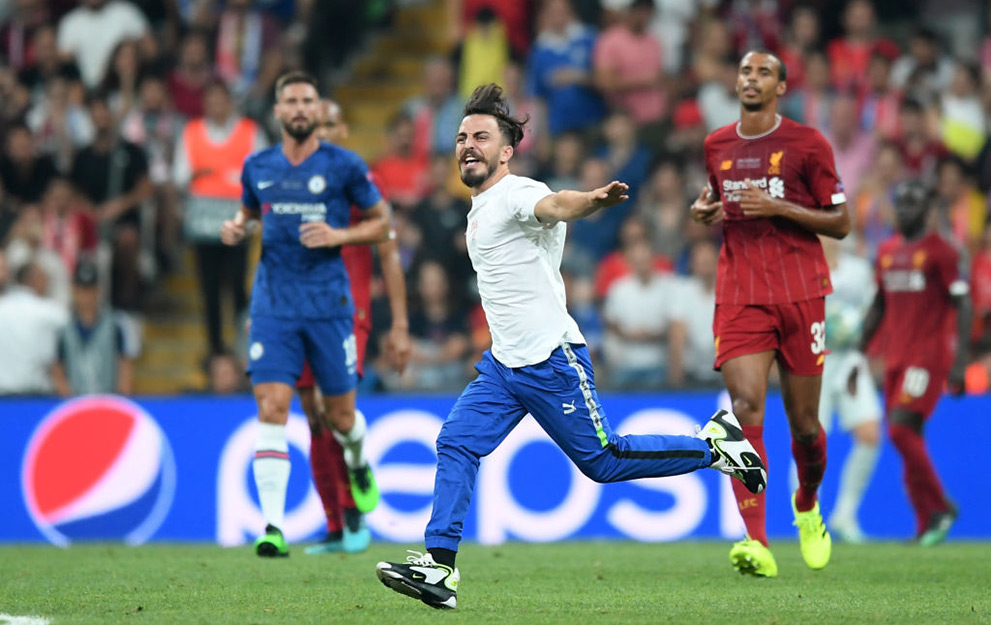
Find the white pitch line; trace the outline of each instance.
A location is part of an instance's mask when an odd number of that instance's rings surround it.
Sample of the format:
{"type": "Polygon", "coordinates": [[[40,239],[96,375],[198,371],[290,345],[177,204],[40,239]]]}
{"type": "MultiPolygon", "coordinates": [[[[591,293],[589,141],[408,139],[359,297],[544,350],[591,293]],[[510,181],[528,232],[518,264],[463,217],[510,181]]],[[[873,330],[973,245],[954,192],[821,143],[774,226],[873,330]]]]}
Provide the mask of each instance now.
{"type": "Polygon", "coordinates": [[[0,613],[0,625],[49,625],[51,620],[43,617],[33,616],[17,616],[0,613]]]}

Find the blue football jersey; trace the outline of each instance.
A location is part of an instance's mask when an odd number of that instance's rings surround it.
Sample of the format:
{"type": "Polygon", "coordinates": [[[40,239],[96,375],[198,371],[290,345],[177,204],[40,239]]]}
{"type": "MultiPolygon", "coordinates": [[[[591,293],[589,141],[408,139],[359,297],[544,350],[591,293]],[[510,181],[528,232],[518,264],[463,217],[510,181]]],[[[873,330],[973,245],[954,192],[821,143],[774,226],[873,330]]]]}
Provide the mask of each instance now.
{"type": "Polygon", "coordinates": [[[262,214],[262,253],[255,277],[251,300],[250,315],[313,319],[352,316],[353,310],[349,282],[339,247],[308,249],[300,241],[300,227],[305,222],[324,221],[334,228],[348,227],[351,204],[367,210],[382,198],[372,181],[367,166],[359,156],[348,150],[321,142],[319,149],[298,166],[291,165],[283,153],[280,144],[253,154],[246,159],[241,176],[243,205],[262,214]]]}

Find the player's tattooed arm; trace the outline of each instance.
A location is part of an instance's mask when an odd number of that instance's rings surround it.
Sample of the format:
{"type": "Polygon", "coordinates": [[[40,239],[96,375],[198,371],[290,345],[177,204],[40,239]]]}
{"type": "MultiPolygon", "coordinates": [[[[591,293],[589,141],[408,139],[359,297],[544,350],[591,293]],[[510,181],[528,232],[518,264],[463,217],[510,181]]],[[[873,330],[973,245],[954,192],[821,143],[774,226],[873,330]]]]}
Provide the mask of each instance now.
{"type": "Polygon", "coordinates": [[[703,187],[698,197],[693,203],[690,209],[692,219],[710,226],[720,223],[723,219],[725,215],[723,208],[723,204],[712,192],[710,188],[707,186],[703,187]]]}
{"type": "Polygon", "coordinates": [[[310,222],[302,224],[300,228],[300,241],[306,248],[337,247],[345,245],[371,245],[380,243],[388,239],[390,230],[391,216],[389,206],[384,200],[381,200],[364,211],[364,219],[354,224],[344,228],[335,228],[324,222],[310,222]]]}
{"type": "Polygon", "coordinates": [[[562,221],[573,221],[587,217],[604,208],[608,208],[619,204],[629,198],[629,188],[627,184],[617,181],[613,181],[604,186],[587,192],[565,190],[546,196],[537,203],[534,208],[534,214],[543,223],[554,223],[562,221]]]}
{"type": "Polygon", "coordinates": [[[810,209],[772,196],[765,191],[755,187],[748,178],[746,188],[740,191],[740,207],[744,217],[755,218],[781,217],[795,222],[814,233],[842,240],[850,232],[851,224],[848,210],[845,203],[819,209],[810,209]]]}

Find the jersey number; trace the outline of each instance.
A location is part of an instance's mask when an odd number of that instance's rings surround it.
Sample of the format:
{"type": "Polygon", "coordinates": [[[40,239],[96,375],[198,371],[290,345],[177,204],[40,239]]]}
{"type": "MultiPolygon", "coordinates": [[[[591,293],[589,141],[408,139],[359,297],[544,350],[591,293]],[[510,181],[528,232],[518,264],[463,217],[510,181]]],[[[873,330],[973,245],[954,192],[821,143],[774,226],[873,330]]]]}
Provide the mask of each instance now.
{"type": "Polygon", "coordinates": [[[825,321],[812,323],[810,330],[812,337],[811,350],[813,354],[817,355],[822,354],[825,350],[825,336],[826,328],[825,321]]]}
{"type": "Polygon", "coordinates": [[[356,365],[358,359],[357,354],[357,346],[355,334],[352,334],[344,340],[343,345],[345,356],[345,365],[349,369],[356,365]]]}
{"type": "Polygon", "coordinates": [[[910,367],[905,372],[902,387],[902,391],[909,396],[916,398],[923,396],[927,389],[929,382],[929,373],[926,369],[915,367],[910,367]]]}

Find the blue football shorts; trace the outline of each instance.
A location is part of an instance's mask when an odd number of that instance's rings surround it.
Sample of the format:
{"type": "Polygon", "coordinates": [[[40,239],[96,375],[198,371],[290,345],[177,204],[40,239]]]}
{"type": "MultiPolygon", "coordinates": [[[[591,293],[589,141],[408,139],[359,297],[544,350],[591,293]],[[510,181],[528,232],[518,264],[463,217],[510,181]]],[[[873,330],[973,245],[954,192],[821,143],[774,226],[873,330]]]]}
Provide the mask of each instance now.
{"type": "Polygon", "coordinates": [[[251,319],[248,372],[253,385],[268,382],[279,382],[294,386],[302,372],[304,360],[309,360],[317,386],[324,395],[343,395],[354,389],[357,383],[357,349],[352,316],[326,319],[298,319],[257,316],[251,319]]]}

